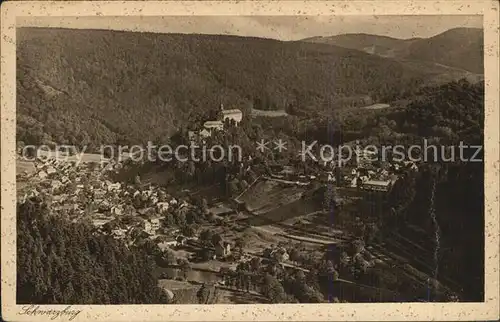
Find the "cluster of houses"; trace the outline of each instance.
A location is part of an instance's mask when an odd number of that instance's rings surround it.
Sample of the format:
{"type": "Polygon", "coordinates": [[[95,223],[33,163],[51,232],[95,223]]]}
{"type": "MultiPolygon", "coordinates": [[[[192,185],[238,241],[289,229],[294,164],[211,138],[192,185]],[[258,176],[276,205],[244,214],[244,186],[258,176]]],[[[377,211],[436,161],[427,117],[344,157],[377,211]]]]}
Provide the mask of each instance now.
{"type": "Polygon", "coordinates": [[[354,188],[361,188],[367,190],[388,192],[393,184],[397,181],[398,177],[396,174],[392,173],[388,170],[382,169],[352,168],[343,168],[345,169],[340,169],[341,173],[341,181],[337,184],[344,186],[354,188]]]}
{"type": "Polygon", "coordinates": [[[277,262],[282,263],[287,262],[290,258],[288,253],[285,247],[278,246],[278,247],[269,248],[265,249],[263,254],[265,258],[273,259],[277,262]]]}
{"type": "Polygon", "coordinates": [[[181,216],[185,216],[188,212],[196,207],[184,200],[177,199],[167,194],[162,188],[151,186],[139,189],[132,185],[121,188],[120,199],[120,203],[104,208],[99,208],[93,217],[93,223],[100,233],[107,233],[112,235],[118,239],[124,239],[129,245],[136,244],[150,240],[155,241],[161,250],[171,247],[183,245],[190,239],[196,240],[196,237],[186,237],[181,234],[178,228],[170,226],[165,222],[165,215],[170,214],[174,217],[181,216]],[[101,219],[97,222],[95,219],[101,219]]]}
{"type": "Polygon", "coordinates": [[[90,166],[86,163],[79,164],[72,162],[67,162],[59,161],[54,158],[49,159],[37,159],[34,163],[34,173],[29,173],[25,172],[18,175],[18,180],[29,182],[31,183],[29,189],[21,196],[20,201],[23,202],[28,198],[38,196],[49,196],[47,195],[60,196],[55,200],[66,200],[75,202],[78,200],[75,198],[82,190],[86,184],[93,184],[90,178],[99,176],[100,169],[98,167],[90,166]]]}
{"type": "Polygon", "coordinates": [[[186,242],[186,238],[180,235],[178,229],[165,226],[163,222],[166,214],[170,212],[173,216],[184,215],[195,207],[184,200],[177,199],[167,194],[163,188],[150,186],[142,187],[108,180],[107,172],[116,170],[118,163],[112,162],[102,166],[86,163],[77,165],[53,159],[39,160],[35,163],[35,172],[30,175],[24,174],[22,179],[29,183],[20,196],[19,202],[23,203],[30,197],[41,197],[50,207],[53,212],[63,214],[75,222],[84,220],[89,221],[95,228],[96,233],[108,234],[117,239],[125,239],[129,245],[147,239],[158,241],[159,248],[178,245],[186,242]]]}
{"type": "Polygon", "coordinates": [[[271,178],[292,181],[298,185],[307,185],[314,181],[334,183],[339,186],[363,189],[369,191],[377,191],[385,193],[389,192],[402,173],[409,171],[417,172],[419,169],[417,165],[414,161],[389,161],[379,162],[376,152],[365,149],[357,148],[349,159],[347,155],[341,155],[337,153],[329,154],[325,151],[324,160],[312,159],[318,164],[318,168],[311,167],[314,171],[306,175],[298,173],[292,166],[280,166],[282,165],[271,166],[271,178]]]}
{"type": "MultiPolygon", "coordinates": [[[[119,163],[112,162],[99,166],[88,163],[77,165],[66,162],[60,162],[54,159],[36,162],[36,171],[24,180],[29,181],[29,185],[20,199],[21,204],[31,197],[40,197],[49,204],[52,211],[66,216],[74,222],[85,221],[94,226],[94,233],[108,235],[124,241],[128,246],[143,244],[151,240],[160,250],[164,251],[169,248],[175,248],[188,244],[195,246],[200,244],[196,235],[184,236],[176,225],[167,224],[165,217],[168,213],[175,218],[186,215],[197,207],[187,201],[170,196],[164,188],[148,185],[126,184],[109,180],[107,174],[119,168],[119,163]]],[[[231,243],[221,239],[213,248],[212,259],[223,259],[231,255],[231,243]]],[[[212,214],[221,218],[236,212],[230,205],[222,204],[216,204],[206,210],[212,214]]]]}
{"type": "Polygon", "coordinates": [[[340,171],[340,176],[335,176],[334,171],[327,171],[328,176],[327,181],[332,182],[336,182],[340,178],[338,185],[354,188],[360,188],[369,191],[376,191],[385,193],[389,192],[394,184],[402,173],[406,171],[418,172],[418,167],[414,161],[401,161],[379,162],[375,165],[376,156],[376,152],[365,150],[358,150],[352,162],[336,169],[336,171],[340,171]]]}

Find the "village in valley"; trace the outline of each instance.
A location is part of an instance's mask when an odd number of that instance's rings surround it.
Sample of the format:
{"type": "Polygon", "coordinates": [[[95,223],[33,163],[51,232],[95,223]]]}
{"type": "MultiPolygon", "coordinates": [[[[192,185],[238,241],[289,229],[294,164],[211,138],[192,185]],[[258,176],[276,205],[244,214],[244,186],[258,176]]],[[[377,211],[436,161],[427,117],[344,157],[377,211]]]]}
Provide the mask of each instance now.
{"type": "Polygon", "coordinates": [[[454,20],[431,15],[393,16],[353,16],[355,23],[347,23],[342,16],[241,16],[123,17],[123,21],[105,15],[89,19],[83,17],[52,26],[60,17],[29,19],[15,27],[16,49],[15,117],[7,120],[15,130],[15,144],[5,146],[6,165],[15,163],[16,220],[7,220],[16,227],[16,301],[17,305],[241,304],[317,303],[486,302],[484,284],[485,248],[484,109],[483,22],[481,16],[461,16],[454,20]]]}
{"type": "MultiPolygon", "coordinates": [[[[369,223],[359,218],[360,209],[372,200],[371,205],[383,202],[400,177],[419,170],[414,161],[373,163],[374,155],[367,151],[358,151],[354,160],[340,165],[338,159],[327,161],[316,160],[316,166],[307,173],[297,171],[293,166],[276,164],[263,170],[244,159],[239,167],[244,174],[237,183],[231,194],[213,193],[215,189],[209,187],[198,191],[176,188],[172,189],[143,179],[138,173],[132,180],[120,181],[116,179],[119,174],[144,162],[125,157],[107,159],[85,154],[78,163],[66,160],[58,153],[39,155],[34,162],[19,160],[18,184],[19,200],[21,204],[36,199],[45,201],[56,216],[64,216],[74,222],[85,223],[92,226],[96,234],[107,235],[124,242],[127,246],[144,249],[156,259],[159,284],[177,304],[198,293],[201,284],[219,290],[216,302],[225,303],[263,301],[264,292],[259,272],[273,272],[278,279],[284,278],[283,272],[313,274],[320,270],[335,271],[336,280],[331,282],[348,285],[352,294],[358,294],[358,286],[368,299],[376,295],[394,298],[393,292],[364,284],[352,278],[372,267],[391,265],[399,258],[384,255],[380,247],[369,244],[376,240],[380,218],[372,218],[369,223]],[[339,250],[334,259],[321,264],[332,245],[337,245],[339,250]],[[325,203],[329,195],[336,198],[325,203]],[[348,220],[342,219],[347,214],[348,220]]],[[[223,134],[227,125],[237,127],[242,120],[242,111],[238,109],[225,110],[221,104],[221,120],[206,120],[199,131],[188,131],[188,139],[191,143],[208,139],[216,133],[223,134]]],[[[425,274],[412,272],[408,275],[424,284],[425,274]]],[[[337,294],[334,299],[355,297],[360,295],[337,294]]],[[[310,290],[316,298],[322,298],[317,294],[319,290],[310,290]]]]}

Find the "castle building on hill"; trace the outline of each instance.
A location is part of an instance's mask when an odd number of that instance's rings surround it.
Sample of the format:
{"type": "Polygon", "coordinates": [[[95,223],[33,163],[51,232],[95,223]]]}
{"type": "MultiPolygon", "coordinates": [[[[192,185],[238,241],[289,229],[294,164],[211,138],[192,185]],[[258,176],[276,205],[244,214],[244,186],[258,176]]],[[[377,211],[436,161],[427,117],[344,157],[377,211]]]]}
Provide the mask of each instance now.
{"type": "Polygon", "coordinates": [[[197,131],[188,131],[189,141],[193,142],[212,136],[213,131],[224,131],[224,124],[225,120],[234,121],[237,126],[241,121],[243,117],[242,111],[238,109],[233,109],[225,110],[223,104],[221,104],[220,107],[222,114],[221,120],[211,120],[207,121],[203,124],[203,128],[197,131]]]}
{"type": "Polygon", "coordinates": [[[237,109],[233,109],[225,110],[223,106],[223,104],[221,104],[221,109],[223,116],[223,123],[226,119],[233,120],[234,120],[236,124],[240,123],[242,119],[243,115],[241,110],[237,109]]]}

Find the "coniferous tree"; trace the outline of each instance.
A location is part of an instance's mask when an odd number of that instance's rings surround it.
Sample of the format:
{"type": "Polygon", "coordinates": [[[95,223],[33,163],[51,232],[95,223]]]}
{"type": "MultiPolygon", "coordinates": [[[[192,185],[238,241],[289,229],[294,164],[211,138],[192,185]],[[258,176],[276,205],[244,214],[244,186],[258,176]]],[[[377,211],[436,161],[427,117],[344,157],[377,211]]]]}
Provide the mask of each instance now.
{"type": "Polygon", "coordinates": [[[94,236],[90,227],[80,223],[72,223],[63,218],[52,215],[44,204],[37,200],[29,200],[25,203],[18,205],[17,216],[18,246],[17,259],[17,303],[28,304],[125,304],[134,303],[153,304],[168,303],[167,295],[157,286],[157,281],[153,274],[153,263],[144,253],[134,249],[129,250],[120,242],[106,236],[94,236]]]}

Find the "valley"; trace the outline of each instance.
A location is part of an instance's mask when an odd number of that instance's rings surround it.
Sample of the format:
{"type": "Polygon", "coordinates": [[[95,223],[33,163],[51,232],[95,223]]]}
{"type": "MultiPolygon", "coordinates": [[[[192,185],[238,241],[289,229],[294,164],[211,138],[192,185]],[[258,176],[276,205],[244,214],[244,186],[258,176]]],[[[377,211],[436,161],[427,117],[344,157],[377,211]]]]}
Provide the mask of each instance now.
{"type": "MultiPolygon", "coordinates": [[[[423,161],[422,143],[439,146],[482,145],[484,140],[484,80],[482,68],[482,32],[455,28],[430,38],[399,39],[363,34],[349,34],[292,41],[225,35],[159,33],[49,28],[19,28],[18,33],[16,178],[18,199],[18,264],[27,269],[19,272],[18,303],[77,303],[83,293],[85,303],[203,304],[385,302],[475,302],[484,300],[484,254],[476,250],[484,244],[484,164],[442,159],[435,151],[436,162],[423,161]],[[173,158],[167,161],[159,159],[159,149],[139,158],[134,153],[103,155],[101,147],[139,147],[141,152],[150,143],[171,149],[173,158]],[[235,146],[241,148],[241,158],[211,157],[199,159],[204,152],[189,150],[195,146],[219,147],[221,152],[235,146]],[[315,141],[333,146],[327,158],[303,158],[300,148],[315,141]],[[411,155],[381,154],[387,146],[420,147],[416,161],[411,155]],[[43,146],[50,150],[25,158],[26,146],[43,146]],[[58,149],[64,144],[86,153],[66,154],[58,149]],[[341,149],[350,148],[348,158],[341,149]]],[[[319,145],[312,150],[314,155],[323,155],[319,145]]]]}

